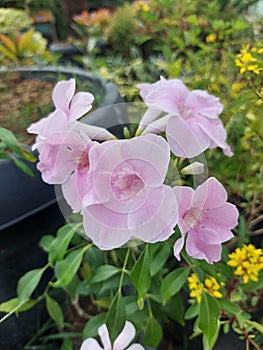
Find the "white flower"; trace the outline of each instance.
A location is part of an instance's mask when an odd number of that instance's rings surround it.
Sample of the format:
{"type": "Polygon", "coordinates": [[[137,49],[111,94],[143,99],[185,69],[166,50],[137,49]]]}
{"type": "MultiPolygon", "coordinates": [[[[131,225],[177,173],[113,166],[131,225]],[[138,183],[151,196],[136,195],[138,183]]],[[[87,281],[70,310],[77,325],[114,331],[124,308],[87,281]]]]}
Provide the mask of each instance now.
{"type": "Polygon", "coordinates": [[[99,336],[103,345],[103,349],[94,338],[87,338],[82,344],[80,350],[126,350],[145,350],[140,344],[133,344],[127,348],[127,347],[135,336],[136,331],[134,326],[130,321],[126,321],[123,329],[114,342],[113,347],[111,344],[108,330],[105,323],[99,327],[98,332],[99,336]]]}

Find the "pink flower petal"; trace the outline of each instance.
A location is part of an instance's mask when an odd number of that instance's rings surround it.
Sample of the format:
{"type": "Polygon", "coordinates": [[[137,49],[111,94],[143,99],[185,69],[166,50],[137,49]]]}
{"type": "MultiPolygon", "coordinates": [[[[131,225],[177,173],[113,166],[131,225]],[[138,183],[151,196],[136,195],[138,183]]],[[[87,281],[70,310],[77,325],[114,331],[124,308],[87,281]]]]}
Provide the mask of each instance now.
{"type": "Polygon", "coordinates": [[[194,194],[194,190],[190,187],[184,186],[175,186],[173,189],[173,191],[176,197],[179,209],[179,216],[180,218],[183,217],[183,216],[187,210],[189,210],[191,206],[192,200],[194,194]]]}
{"type": "Polygon", "coordinates": [[[225,141],[226,139],[226,132],[220,119],[215,119],[217,120],[207,118],[203,118],[199,117],[200,118],[196,118],[196,122],[199,126],[209,137],[218,147],[225,148],[227,145],[225,141]]]}
{"type": "Polygon", "coordinates": [[[75,89],[75,79],[73,78],[67,81],[64,80],[57,83],[53,90],[52,97],[54,104],[57,109],[61,109],[68,117],[69,115],[69,110],[70,102],[72,99],[74,95],[75,89]]]}
{"type": "Polygon", "coordinates": [[[101,348],[96,340],[92,338],[89,338],[85,340],[82,344],[80,350],[103,350],[103,348],[101,348]]]}
{"type": "Polygon", "coordinates": [[[127,228],[127,215],[114,212],[111,211],[106,207],[102,204],[99,204],[86,207],[82,210],[84,230],[87,235],[99,248],[106,250],[117,248],[121,246],[131,239],[132,235],[127,228]]]}
{"type": "Polygon", "coordinates": [[[112,349],[110,339],[108,330],[105,323],[99,327],[98,332],[99,335],[102,343],[104,347],[104,350],[110,350],[112,349]]]}
{"type": "Polygon", "coordinates": [[[128,346],[127,350],[144,350],[145,348],[141,345],[136,343],[134,344],[132,344],[129,348],[128,346]]]}
{"type": "Polygon", "coordinates": [[[92,104],[94,100],[94,96],[90,93],[86,92],[78,92],[73,98],[70,104],[70,112],[69,121],[73,121],[76,120],[85,114],[92,108],[92,104]]]}
{"type": "Polygon", "coordinates": [[[196,189],[193,199],[192,206],[196,208],[199,208],[203,210],[208,209],[212,209],[220,207],[225,203],[227,199],[227,195],[226,191],[223,186],[218,180],[213,177],[211,177],[207,180],[196,189]]]}
{"type": "Polygon", "coordinates": [[[167,125],[166,134],[168,142],[172,152],[177,156],[188,158],[192,158],[202,153],[206,149],[208,148],[210,141],[209,137],[195,124],[191,124],[191,125],[179,117],[172,117],[168,120],[167,125]]]}
{"type": "Polygon", "coordinates": [[[178,211],[177,202],[172,190],[169,186],[163,186],[159,188],[154,188],[149,191],[145,202],[140,208],[128,214],[128,226],[134,237],[140,238],[144,241],[148,242],[153,240],[159,236],[167,227],[174,226],[178,223],[178,211]]]}
{"type": "Polygon", "coordinates": [[[167,80],[161,76],[161,80],[153,84],[139,84],[138,87],[141,90],[140,93],[141,96],[149,108],[157,109],[163,112],[171,113],[175,115],[180,115],[180,110],[184,104],[186,98],[190,92],[180,79],[175,79],[167,80]]]}
{"type": "Polygon", "coordinates": [[[187,97],[186,102],[186,106],[191,110],[191,114],[190,115],[194,117],[198,116],[213,119],[217,119],[219,115],[222,111],[223,110],[223,106],[220,102],[219,98],[209,94],[205,91],[201,90],[193,90],[187,97]]]}
{"type": "Polygon", "coordinates": [[[131,322],[127,321],[126,321],[123,329],[119,335],[116,339],[113,345],[113,350],[122,350],[126,348],[131,342],[135,336],[136,332],[134,325],[131,322]]]}
{"type": "Polygon", "coordinates": [[[180,238],[175,242],[173,250],[174,254],[178,261],[180,261],[181,260],[180,253],[183,248],[185,239],[185,237],[183,236],[180,238]]]}
{"type": "Polygon", "coordinates": [[[158,118],[158,117],[162,112],[159,110],[151,108],[148,108],[141,119],[138,128],[138,130],[141,131],[145,129],[147,125],[148,125],[156,119],[158,118]]]}
{"type": "Polygon", "coordinates": [[[221,240],[216,231],[209,228],[199,229],[200,230],[193,229],[189,231],[186,241],[186,252],[191,256],[198,259],[204,259],[211,263],[219,261],[221,258],[221,253],[222,249],[221,244],[221,240]]]}

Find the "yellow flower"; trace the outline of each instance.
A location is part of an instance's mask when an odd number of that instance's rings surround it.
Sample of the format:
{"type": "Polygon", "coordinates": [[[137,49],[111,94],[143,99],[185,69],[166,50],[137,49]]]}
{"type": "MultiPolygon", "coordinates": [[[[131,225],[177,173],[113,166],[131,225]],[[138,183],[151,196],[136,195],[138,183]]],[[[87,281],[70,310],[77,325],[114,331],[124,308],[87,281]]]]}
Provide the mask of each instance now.
{"type": "Polygon", "coordinates": [[[210,277],[205,279],[204,284],[200,282],[196,274],[192,273],[188,278],[188,285],[190,290],[190,294],[189,294],[191,298],[195,298],[199,304],[201,302],[201,298],[202,292],[203,289],[210,294],[216,298],[220,299],[223,295],[220,291],[221,286],[225,285],[224,284],[224,283],[219,284],[215,278],[214,277],[210,277]]]}
{"type": "Polygon", "coordinates": [[[207,34],[206,41],[207,43],[211,43],[216,42],[217,37],[216,34],[212,33],[208,35],[207,34]]]}
{"type": "MultiPolygon", "coordinates": [[[[242,74],[246,72],[246,71],[250,71],[256,74],[259,74],[262,69],[256,64],[252,62],[258,61],[257,60],[249,51],[248,53],[249,48],[249,44],[247,45],[242,47],[239,54],[236,57],[235,62],[236,66],[240,67],[240,73],[242,74]]],[[[253,47],[251,50],[252,53],[257,53],[258,51],[257,49],[253,47]]]]}
{"type": "Polygon", "coordinates": [[[235,96],[238,92],[240,92],[242,88],[246,85],[246,82],[245,81],[241,81],[239,82],[234,82],[232,86],[232,92],[235,96]]]}
{"type": "Polygon", "coordinates": [[[251,244],[247,245],[244,244],[242,248],[238,248],[233,252],[229,254],[230,260],[226,263],[231,267],[235,268],[234,275],[242,277],[244,283],[248,283],[250,279],[251,280],[257,282],[258,278],[259,271],[263,269],[263,250],[255,248],[256,247],[251,244]]]}
{"type": "Polygon", "coordinates": [[[263,48],[259,48],[257,51],[258,54],[263,54],[263,48]]]}
{"type": "Polygon", "coordinates": [[[147,3],[143,1],[136,1],[134,5],[134,8],[136,12],[142,11],[145,12],[149,12],[150,9],[147,3]]]}

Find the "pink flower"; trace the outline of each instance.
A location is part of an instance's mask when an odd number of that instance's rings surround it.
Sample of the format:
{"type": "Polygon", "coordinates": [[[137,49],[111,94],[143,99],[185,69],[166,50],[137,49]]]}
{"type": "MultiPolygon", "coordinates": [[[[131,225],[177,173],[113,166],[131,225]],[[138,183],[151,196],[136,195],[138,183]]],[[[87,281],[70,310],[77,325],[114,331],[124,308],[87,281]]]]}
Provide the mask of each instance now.
{"type": "Polygon", "coordinates": [[[99,327],[98,331],[101,341],[103,348],[101,347],[95,339],[91,338],[86,339],[82,344],[80,350],[126,350],[144,350],[143,346],[139,344],[133,344],[127,348],[127,347],[135,336],[136,331],[134,326],[130,321],[126,321],[123,329],[119,335],[114,342],[112,347],[111,342],[109,336],[108,330],[105,324],[99,327]]]}
{"type": "Polygon", "coordinates": [[[89,157],[89,152],[96,142],[92,142],[85,134],[82,136],[74,131],[68,132],[59,132],[52,134],[42,147],[39,159],[40,161],[37,166],[38,170],[42,173],[42,177],[45,182],[51,184],[62,184],[62,189],[64,196],[68,203],[72,208],[74,212],[80,211],[82,206],[82,200],[89,189],[87,181],[87,176],[90,168],[89,157]]]}
{"type": "Polygon", "coordinates": [[[67,117],[69,122],[74,121],[78,119],[85,114],[92,108],[92,104],[94,100],[94,96],[90,93],[86,92],[79,92],[74,95],[76,86],[75,79],[73,78],[67,81],[63,80],[58,82],[55,86],[53,91],[52,96],[53,101],[56,108],[61,110],[65,113],[67,117]]]}
{"type": "Polygon", "coordinates": [[[147,242],[153,242],[165,240],[174,232],[173,228],[178,221],[177,204],[176,199],[171,188],[163,184],[166,174],[170,157],[170,152],[168,144],[162,137],[151,134],[126,140],[107,141],[92,148],[89,154],[91,167],[88,180],[91,189],[84,199],[82,210],[85,232],[100,249],[110,249],[119,247],[132,238],[138,238],[147,242]]]}
{"type": "Polygon", "coordinates": [[[153,84],[139,84],[140,94],[146,104],[149,108],[146,112],[141,121],[138,128],[138,133],[155,133],[166,132],[167,140],[173,153],[178,156],[186,158],[191,158],[196,156],[208,148],[221,147],[226,155],[231,156],[232,152],[226,142],[226,133],[219,116],[222,111],[223,107],[218,98],[201,90],[194,90],[190,92],[181,80],[175,79],[167,80],[161,76],[161,80],[153,84]]]}
{"type": "Polygon", "coordinates": [[[238,211],[233,204],[226,202],[227,198],[227,194],[221,183],[212,177],[198,187],[195,191],[191,187],[177,186],[173,189],[179,204],[179,220],[178,225],[181,231],[182,237],[177,240],[174,246],[174,255],[180,261],[180,253],[186,240],[186,250],[187,254],[195,258],[207,260],[210,263],[219,261],[221,257],[221,244],[234,236],[231,231],[238,223],[238,211]]]}
{"type": "Polygon", "coordinates": [[[103,141],[106,140],[114,139],[113,135],[105,129],[100,127],[85,124],[75,121],[91,109],[94,98],[92,94],[85,92],[79,92],[74,97],[75,85],[75,79],[71,79],[68,81],[61,81],[57,83],[53,91],[53,99],[56,109],[45,118],[40,119],[39,121],[30,125],[27,130],[29,132],[37,135],[35,144],[33,145],[32,150],[36,149],[40,152],[43,145],[50,136],[57,132],[66,132],[74,128],[75,131],[80,131],[87,134],[90,138],[103,141]]]}

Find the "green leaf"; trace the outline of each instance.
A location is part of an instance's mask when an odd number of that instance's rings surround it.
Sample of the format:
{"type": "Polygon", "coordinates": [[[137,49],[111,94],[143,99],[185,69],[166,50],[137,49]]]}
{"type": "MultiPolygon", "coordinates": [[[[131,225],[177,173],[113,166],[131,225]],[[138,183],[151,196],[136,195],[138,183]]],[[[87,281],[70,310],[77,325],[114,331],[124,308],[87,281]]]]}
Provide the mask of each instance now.
{"type": "Polygon", "coordinates": [[[96,337],[98,334],[98,328],[104,323],[105,323],[106,314],[104,313],[100,313],[90,319],[85,326],[83,330],[82,335],[83,340],[84,340],[90,337],[96,337]]]}
{"type": "Polygon", "coordinates": [[[178,323],[183,326],[185,325],[184,316],[185,311],[184,304],[182,297],[180,293],[177,293],[169,300],[165,306],[165,310],[167,314],[170,318],[174,320],[178,323]]]}
{"type": "Polygon", "coordinates": [[[66,286],[70,283],[74,276],[77,272],[80,266],[83,256],[85,252],[89,246],[87,246],[83,248],[80,248],[69,253],[65,259],[61,261],[57,261],[56,265],[55,266],[55,274],[57,278],[56,282],[51,284],[54,287],[61,287],[66,286]]]}
{"type": "Polygon", "coordinates": [[[248,320],[246,320],[245,323],[251,326],[255,329],[262,334],[263,334],[263,325],[258,323],[259,322],[248,320]]]}
{"type": "Polygon", "coordinates": [[[183,268],[178,268],[167,275],[163,280],[161,286],[161,292],[163,299],[163,304],[165,305],[168,300],[180,290],[183,286],[189,274],[190,269],[185,267],[181,267],[183,268]]]}
{"type": "Polygon", "coordinates": [[[171,252],[171,247],[170,247],[166,244],[152,244],[151,246],[150,244],[149,250],[151,261],[150,266],[151,276],[153,276],[162,269],[162,268],[171,252]]]}
{"type": "Polygon", "coordinates": [[[62,260],[67,250],[69,244],[76,231],[77,226],[80,226],[78,225],[73,226],[69,224],[62,227],[57,231],[57,235],[50,246],[49,251],[49,262],[51,263],[52,267],[56,261],[58,261],[62,260]]]}
{"type": "Polygon", "coordinates": [[[237,304],[225,299],[221,299],[219,302],[220,308],[221,308],[228,312],[232,315],[234,315],[241,312],[242,311],[240,307],[237,304]]]}
{"type": "Polygon", "coordinates": [[[220,324],[219,323],[220,309],[218,304],[214,297],[205,291],[203,290],[200,305],[200,309],[198,321],[198,326],[203,332],[205,337],[204,342],[207,341],[208,349],[212,349],[214,345],[218,335],[219,329],[220,324]]]}
{"type": "Polygon", "coordinates": [[[6,145],[9,149],[13,151],[19,155],[23,158],[27,160],[32,162],[36,161],[36,159],[34,155],[31,152],[24,148],[22,146],[19,142],[16,137],[11,131],[4,128],[0,127],[0,140],[2,140],[6,145]]]}
{"type": "Polygon", "coordinates": [[[145,346],[149,346],[155,349],[159,344],[162,338],[162,328],[158,322],[153,316],[151,313],[150,315],[147,322],[144,335],[143,343],[145,346]]]}
{"type": "Polygon", "coordinates": [[[184,317],[186,320],[191,319],[197,316],[199,312],[199,304],[196,302],[195,302],[187,309],[184,317]]]}
{"type": "Polygon", "coordinates": [[[69,338],[65,338],[63,342],[60,350],[73,350],[73,344],[71,339],[69,338]]]}
{"type": "Polygon", "coordinates": [[[57,323],[59,327],[63,328],[64,324],[64,318],[62,310],[60,306],[57,302],[57,301],[52,298],[47,294],[45,295],[46,301],[46,306],[49,314],[52,319],[57,323]]]}
{"type": "Polygon", "coordinates": [[[94,283],[103,282],[108,279],[115,275],[121,271],[120,269],[114,266],[110,265],[102,265],[95,270],[94,275],[92,278],[91,283],[94,283]]]}
{"type": "Polygon", "coordinates": [[[50,248],[51,244],[54,239],[54,236],[52,235],[45,235],[43,236],[42,236],[39,243],[39,247],[45,252],[48,252],[50,248]]]}
{"type": "Polygon", "coordinates": [[[22,161],[15,157],[11,155],[10,156],[11,160],[12,159],[16,166],[20,168],[23,172],[32,177],[34,177],[34,174],[32,170],[22,161]]]}
{"type": "Polygon", "coordinates": [[[45,267],[37,269],[32,270],[28,272],[19,279],[17,289],[17,294],[20,302],[30,298],[31,295],[39,283],[41,278],[47,267],[46,265],[45,267]]]}
{"type": "Polygon", "coordinates": [[[138,292],[138,299],[139,299],[144,296],[147,291],[149,290],[151,283],[150,262],[149,257],[148,246],[147,244],[144,250],[141,254],[139,258],[136,262],[130,274],[131,281],[137,290],[138,292]]]}
{"type": "Polygon", "coordinates": [[[106,324],[110,334],[111,341],[114,342],[114,341],[117,337],[123,328],[126,320],[126,313],[123,299],[121,294],[121,290],[119,289],[112,301],[108,312],[106,320],[106,324]]]}
{"type": "Polygon", "coordinates": [[[13,311],[17,313],[29,310],[30,309],[38,302],[36,301],[38,300],[30,299],[21,303],[18,298],[13,298],[9,300],[0,304],[0,312],[11,313],[13,313],[13,311]]]}

